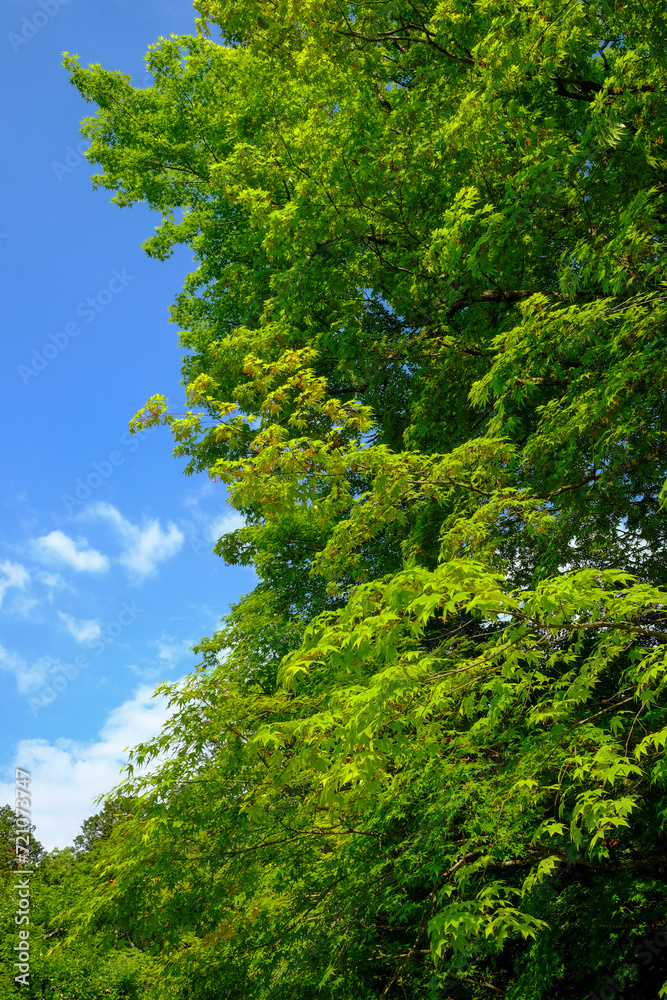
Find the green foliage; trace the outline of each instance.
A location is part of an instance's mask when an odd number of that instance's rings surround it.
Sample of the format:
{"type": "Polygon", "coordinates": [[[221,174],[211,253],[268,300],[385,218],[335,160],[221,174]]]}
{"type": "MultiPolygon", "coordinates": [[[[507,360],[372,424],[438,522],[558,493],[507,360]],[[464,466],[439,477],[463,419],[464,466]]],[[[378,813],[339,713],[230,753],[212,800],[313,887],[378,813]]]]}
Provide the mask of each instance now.
{"type": "Polygon", "coordinates": [[[127,77],[66,59],[74,84],[98,110],[84,125],[99,184],[122,206],[145,201],[163,220],[144,248],[158,260],[187,243],[197,263],[172,311],[185,351],[183,377],[190,409],[177,415],[158,394],[132,420],[133,431],[162,422],[189,466],[223,484],[246,526],[219,540],[215,551],[233,565],[253,565],[261,582],[197,648],[203,663],[182,685],[166,689],[175,711],[158,738],[136,748],[122,793],[138,803],[131,816],[96,845],[93,882],[71,907],[71,940],[111,941],[119,934],[152,956],[150,996],[270,1000],[509,997],[513,1000],[577,1000],[619,975],[624,997],[667,996],[664,949],[645,946],[664,924],[667,847],[665,544],[665,173],[666,5],[490,0],[340,5],[336,0],[278,0],[274,5],[201,0],[198,36],[161,40],[146,57],[155,85],[134,90],[127,77]]]}
{"type": "MultiPolygon", "coordinates": [[[[77,838],[79,855],[69,848],[44,853],[34,837],[29,882],[30,901],[29,920],[17,926],[18,880],[26,881],[23,874],[16,875],[13,864],[0,875],[0,999],[12,1000],[18,996],[64,1000],[137,1000],[144,995],[152,973],[150,960],[140,946],[116,931],[111,942],[101,934],[81,935],[67,949],[62,946],[70,931],[66,914],[89,898],[95,884],[93,873],[94,847],[88,844],[89,854],[82,853],[82,843],[101,841],[90,832],[100,828],[100,815],[85,820],[82,837],[77,838]],[[28,932],[30,960],[29,984],[15,982],[19,929],[28,932]]],[[[11,818],[10,807],[3,807],[2,816],[11,818]]]]}
{"type": "Polygon", "coordinates": [[[74,840],[74,848],[77,853],[86,853],[91,851],[103,840],[108,838],[115,826],[132,816],[136,805],[135,801],[129,796],[119,795],[115,797],[109,797],[105,800],[102,811],[86,819],[82,825],[82,832],[74,840]]]}

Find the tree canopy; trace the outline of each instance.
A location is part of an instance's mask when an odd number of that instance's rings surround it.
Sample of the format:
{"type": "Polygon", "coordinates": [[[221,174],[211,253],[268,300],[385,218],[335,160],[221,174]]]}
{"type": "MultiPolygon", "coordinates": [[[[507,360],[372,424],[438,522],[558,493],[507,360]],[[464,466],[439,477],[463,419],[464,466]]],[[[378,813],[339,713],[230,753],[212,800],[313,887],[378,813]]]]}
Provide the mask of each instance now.
{"type": "Polygon", "coordinates": [[[133,418],[132,429],[166,424],[187,467],[221,483],[246,526],[219,539],[215,551],[231,565],[253,565],[260,582],[196,648],[202,664],[183,684],[168,688],[174,712],[158,738],[136,748],[123,792],[141,805],[94,848],[97,874],[68,916],[72,939],[88,933],[123,935],[156,959],[156,997],[366,1000],[439,997],[579,1000],[583,995],[667,996],[666,839],[665,409],[667,288],[665,281],[667,8],[664,3],[449,0],[200,2],[197,35],[159,40],[146,57],[155,84],[140,90],[125,75],[65,58],[74,84],[97,111],[83,126],[100,185],[122,206],[146,202],[162,219],[144,249],[158,260],[187,243],[197,263],[172,309],[184,349],[183,378],[190,410],[175,413],[158,394],[133,418]]]}

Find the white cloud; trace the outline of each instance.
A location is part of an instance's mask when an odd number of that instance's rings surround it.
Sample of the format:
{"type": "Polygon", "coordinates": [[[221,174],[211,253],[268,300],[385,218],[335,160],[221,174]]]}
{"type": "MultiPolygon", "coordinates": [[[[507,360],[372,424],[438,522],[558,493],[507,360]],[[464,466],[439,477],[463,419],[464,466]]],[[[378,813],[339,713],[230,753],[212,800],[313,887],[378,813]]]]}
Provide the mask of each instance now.
{"type": "Polygon", "coordinates": [[[106,556],[89,547],[86,539],[79,538],[75,541],[60,531],[52,531],[51,533],[34,541],[34,545],[39,555],[47,559],[55,559],[60,560],[79,572],[103,572],[109,570],[109,561],[106,556]]]}
{"type": "Polygon", "coordinates": [[[34,608],[40,605],[40,600],[34,598],[30,598],[25,595],[16,595],[13,600],[11,610],[13,616],[25,619],[30,619],[35,620],[35,616],[30,615],[34,608]]]}
{"type": "Polygon", "coordinates": [[[224,534],[245,526],[245,518],[228,504],[218,508],[217,513],[211,513],[210,509],[202,508],[201,502],[209,500],[213,496],[219,499],[220,494],[219,488],[208,481],[186,495],[182,505],[188,509],[195,522],[188,527],[189,534],[201,540],[215,542],[224,534]]]}
{"type": "MultiPolygon", "coordinates": [[[[157,734],[168,715],[164,697],[152,698],[153,687],[141,686],[133,697],[111,712],[99,734],[99,739],[90,745],[60,738],[53,743],[38,739],[24,740],[19,743],[14,764],[31,772],[32,814],[37,839],[48,849],[67,846],[79,832],[83,820],[101,809],[92,801],[98,794],[110,791],[119,781],[121,764],[127,759],[126,748],[148,739],[157,734]]],[[[0,782],[0,804],[14,801],[14,782],[0,782]]]]}
{"type": "Polygon", "coordinates": [[[17,675],[24,665],[24,662],[20,656],[14,652],[8,650],[0,645],[0,668],[17,675]]]}
{"type": "Polygon", "coordinates": [[[200,500],[208,498],[212,496],[219,496],[220,492],[220,485],[215,485],[209,478],[199,482],[195,488],[189,490],[182,500],[183,506],[193,508],[197,511],[199,507],[200,500]]]}
{"type": "Polygon", "coordinates": [[[130,663],[126,664],[126,668],[142,680],[145,681],[156,681],[160,676],[160,669],[155,666],[140,666],[136,664],[130,663]]]}
{"type": "Polygon", "coordinates": [[[24,591],[26,583],[30,580],[30,576],[27,570],[21,564],[8,561],[3,561],[0,565],[0,604],[1,606],[5,593],[11,588],[17,588],[24,591]]]}
{"type": "Polygon", "coordinates": [[[179,663],[183,658],[188,658],[192,661],[194,658],[191,648],[194,644],[195,640],[191,639],[178,640],[171,636],[164,633],[156,643],[158,650],[158,657],[167,663],[172,667],[179,663]]]}
{"type": "Polygon", "coordinates": [[[246,522],[243,516],[237,512],[220,514],[209,521],[204,530],[204,534],[210,541],[215,542],[223,535],[245,526],[246,522]]]}
{"type": "Polygon", "coordinates": [[[58,612],[59,617],[64,624],[67,630],[77,642],[83,643],[97,639],[101,634],[101,629],[99,623],[94,620],[78,620],[67,614],[62,612],[58,612]]]}
{"type": "Polygon", "coordinates": [[[50,674],[60,666],[60,661],[47,656],[41,657],[32,664],[28,664],[19,654],[6,649],[0,645],[0,669],[14,675],[18,691],[25,695],[32,695],[44,686],[50,674]]]}
{"type": "Polygon", "coordinates": [[[141,527],[133,524],[121,515],[117,508],[107,503],[101,502],[90,507],[86,513],[95,517],[107,520],[116,530],[123,544],[123,551],[118,561],[139,581],[155,572],[157,564],[175,555],[180,549],[184,540],[184,535],[174,523],[168,521],[167,530],[163,530],[158,519],[147,521],[141,527]]]}
{"type": "Polygon", "coordinates": [[[45,586],[58,589],[62,589],[65,588],[70,589],[63,578],[60,574],[44,572],[39,574],[39,579],[45,586]]]}
{"type": "Polygon", "coordinates": [[[196,555],[203,553],[210,556],[214,544],[223,535],[245,526],[246,522],[243,516],[228,506],[212,515],[209,511],[204,511],[199,507],[199,495],[191,495],[184,500],[184,505],[189,508],[194,520],[187,523],[186,527],[190,544],[196,555]]]}

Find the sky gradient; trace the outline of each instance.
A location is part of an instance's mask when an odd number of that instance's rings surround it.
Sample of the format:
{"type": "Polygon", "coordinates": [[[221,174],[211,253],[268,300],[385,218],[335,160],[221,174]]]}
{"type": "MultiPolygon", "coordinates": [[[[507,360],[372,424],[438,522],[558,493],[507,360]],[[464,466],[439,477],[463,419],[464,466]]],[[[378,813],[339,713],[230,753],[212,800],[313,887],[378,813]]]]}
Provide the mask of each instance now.
{"type": "Polygon", "coordinates": [[[13,767],[31,769],[36,836],[48,848],[70,844],[85,817],[96,811],[93,798],[116,784],[125,748],[158,730],[165,706],[150,696],[158,682],[182,678],[197,662],[189,646],[214,630],[230,603],[255,585],[252,571],[226,567],[210,550],[220,532],[241,522],[225,503],[224,489],[203,477],[185,478],[165,429],[134,437],[127,432],[128,419],[156,392],[164,392],[176,410],[183,406],[177,329],[169,322],[169,308],[192,264],[186,251],[163,263],[148,259],[140,248],[159,220],[143,207],[122,210],[110,204],[107,191],[93,191],[78,125],[94,109],[82,101],[61,65],[63,51],[79,54],[83,65],[94,63],[130,74],[137,86],[149,85],[143,55],[159,37],[193,32],[195,14],[188,0],[67,0],[5,0],[0,10],[3,140],[0,158],[3,197],[0,212],[0,251],[2,282],[2,404],[4,428],[0,542],[0,804],[13,800],[13,767]]]}

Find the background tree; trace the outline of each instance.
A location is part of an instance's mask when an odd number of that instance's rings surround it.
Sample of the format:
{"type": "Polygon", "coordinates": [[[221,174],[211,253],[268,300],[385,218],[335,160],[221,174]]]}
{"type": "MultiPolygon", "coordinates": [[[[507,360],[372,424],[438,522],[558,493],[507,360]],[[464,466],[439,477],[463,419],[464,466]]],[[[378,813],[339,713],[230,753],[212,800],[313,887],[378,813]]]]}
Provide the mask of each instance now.
{"type": "Polygon", "coordinates": [[[86,819],[82,824],[81,833],[74,838],[74,850],[78,853],[88,853],[103,840],[109,837],[114,827],[133,816],[137,803],[129,796],[118,795],[114,797],[108,797],[103,803],[103,807],[100,812],[86,819]]]}
{"type": "MultiPolygon", "coordinates": [[[[15,872],[17,868],[16,857],[16,815],[13,808],[9,805],[0,807],[0,871],[4,877],[15,872]]],[[[28,830],[30,838],[30,859],[33,864],[38,865],[43,857],[44,849],[34,836],[35,827],[31,825],[28,830]]]]}
{"type": "MultiPolygon", "coordinates": [[[[117,801],[84,822],[82,835],[77,837],[78,855],[71,847],[45,852],[31,833],[30,923],[20,925],[30,933],[30,979],[28,985],[15,983],[18,938],[17,913],[16,870],[13,862],[0,872],[0,1000],[12,1000],[20,996],[34,1000],[45,998],[65,1000],[135,1000],[146,995],[147,985],[151,978],[151,963],[143,948],[131,941],[122,931],[101,924],[92,934],[80,937],[68,948],[59,947],[67,938],[69,927],[64,913],[80,905],[89,897],[94,886],[95,845],[101,841],[100,828],[110,828],[110,818],[123,803],[117,801]]],[[[8,806],[0,809],[0,843],[13,845],[13,810],[8,806]]]]}

